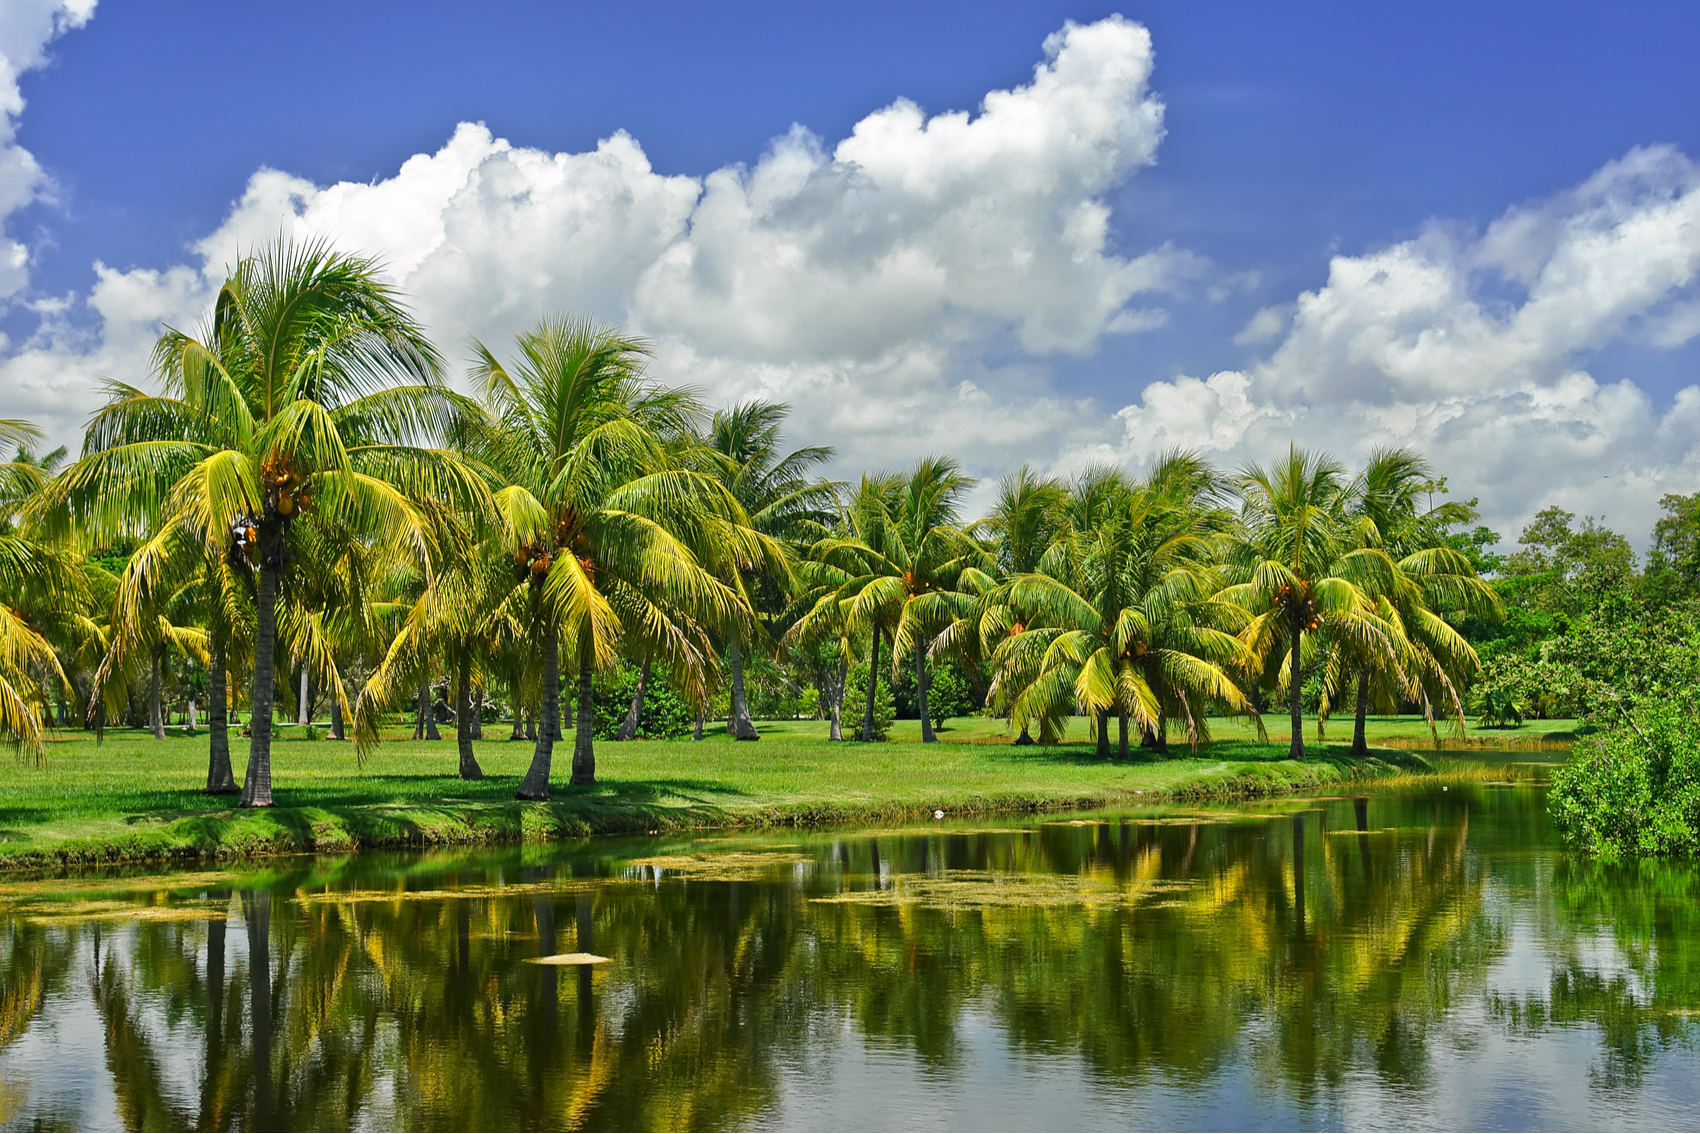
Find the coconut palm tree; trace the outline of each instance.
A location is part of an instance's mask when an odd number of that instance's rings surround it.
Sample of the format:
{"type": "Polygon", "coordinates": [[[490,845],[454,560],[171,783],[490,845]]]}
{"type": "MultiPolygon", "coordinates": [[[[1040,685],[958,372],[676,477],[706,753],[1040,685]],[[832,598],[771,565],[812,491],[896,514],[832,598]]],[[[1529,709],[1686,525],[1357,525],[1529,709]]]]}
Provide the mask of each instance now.
{"type": "MultiPolygon", "coordinates": [[[[157,341],[153,359],[159,394],[115,382],[87,432],[83,455],[63,479],[66,500],[94,530],[148,535],[175,528],[200,545],[209,564],[221,560],[255,576],[255,633],[250,750],[241,803],[249,807],[272,806],[271,747],[280,588],[287,588],[304,528],[355,533],[359,539],[428,557],[432,532],[421,501],[488,502],[485,484],[455,454],[426,444],[444,435],[461,400],[441,382],[439,356],[372,260],[336,252],[324,243],[283,240],[238,260],[221,286],[208,322],[196,335],[169,328],[157,341]]],[[[306,654],[340,702],[347,703],[327,650],[306,654]]]]}
{"type": "MultiPolygon", "coordinates": [[[[1225,518],[1214,504],[1216,477],[1195,454],[1173,454],[1160,459],[1143,484],[1122,483],[1116,493],[1089,495],[1094,528],[1073,531],[1042,558],[1045,569],[1019,574],[992,593],[992,600],[1023,612],[1028,622],[997,646],[1000,695],[1011,703],[1012,723],[1024,729],[1037,722],[1044,744],[1060,739],[1068,717],[1080,709],[1092,719],[1099,755],[1109,756],[1108,719],[1112,713],[1122,717],[1120,755],[1128,755],[1127,720],[1160,739],[1168,720],[1181,721],[1194,745],[1207,737],[1206,712],[1215,705],[1256,717],[1232,675],[1251,660],[1235,633],[1247,622],[1243,610],[1214,598],[1223,581],[1210,561],[1225,518]]],[[[1087,487],[1101,487],[1109,479],[1093,477],[1087,487]]]]}
{"type": "Polygon", "coordinates": [[[1324,674],[1322,712],[1324,718],[1348,682],[1356,686],[1353,754],[1367,754],[1366,721],[1372,698],[1392,711],[1401,697],[1420,705],[1433,728],[1436,707],[1462,728],[1465,710],[1460,688],[1480,667],[1474,649],[1447,621],[1444,615],[1495,618],[1503,615],[1499,596],[1476,572],[1467,558],[1443,542],[1446,531],[1478,519],[1472,502],[1450,501],[1423,507],[1423,498],[1437,482],[1428,461],[1412,449],[1396,448],[1376,451],[1348,488],[1350,539],[1359,548],[1380,548],[1393,559],[1393,585],[1385,592],[1373,592],[1379,618],[1391,629],[1395,667],[1377,666],[1375,657],[1351,656],[1344,648],[1332,651],[1324,674]]]}
{"type": "MultiPolygon", "coordinates": [[[[706,469],[717,477],[749,517],[752,528],[798,553],[826,534],[833,519],[840,485],[813,475],[813,470],[833,457],[833,448],[820,446],[804,447],[782,455],[782,428],[789,405],[754,399],[714,413],[703,442],[715,458],[706,469]]],[[[748,712],[743,661],[745,642],[735,637],[726,642],[731,682],[731,733],[738,740],[760,739],[748,712]]],[[[772,578],[757,577],[732,564],[736,576],[726,580],[741,590],[754,610],[771,618],[780,615],[785,596],[772,578]]]]}
{"type": "Polygon", "coordinates": [[[970,598],[959,586],[970,585],[977,592],[992,585],[990,558],[958,524],[962,498],[975,483],[952,458],[924,458],[903,475],[864,476],[845,512],[842,532],[817,541],[809,557],[839,572],[843,581],[818,600],[805,617],[807,635],[838,621],[852,636],[870,639],[870,680],[864,712],[863,740],[872,740],[880,644],[890,637],[894,671],[910,654],[914,654],[923,744],[937,741],[927,709],[928,655],[937,637],[960,617],[970,598]]]}
{"type": "Polygon", "coordinates": [[[559,653],[564,640],[577,677],[577,711],[571,784],[595,783],[593,674],[613,663],[622,637],[631,649],[670,665],[677,687],[704,697],[713,663],[709,632],[747,634],[751,617],[739,594],[704,567],[699,552],[759,568],[781,554],[775,543],[750,529],[748,515],[719,481],[685,465],[672,442],[689,436],[701,413],[692,395],[656,386],[644,377],[647,344],[615,329],[573,319],[545,317],[515,339],[516,360],[506,364],[480,342],[473,374],[491,408],[488,416],[469,416],[461,427],[465,449],[504,480],[494,497],[516,577],[527,585],[536,641],[542,655],[542,719],[534,756],[516,797],[547,800],[559,696],[559,653]]]}
{"type": "Polygon", "coordinates": [[[39,761],[45,755],[44,740],[50,690],[69,683],[52,641],[54,628],[74,624],[92,626],[86,616],[89,594],[80,559],[68,547],[33,530],[32,515],[48,485],[48,470],[32,457],[29,446],[43,435],[31,422],[0,419],[0,443],[19,446],[19,459],[0,465],[0,738],[39,761]]]}
{"type": "Polygon", "coordinates": [[[1294,444],[1285,458],[1272,466],[1247,465],[1238,478],[1242,504],[1237,530],[1224,543],[1224,556],[1232,583],[1219,597],[1243,606],[1252,617],[1240,636],[1263,668],[1262,683],[1287,696],[1291,727],[1290,756],[1304,758],[1301,702],[1304,647],[1319,635],[1355,657],[1374,658],[1391,667],[1394,647],[1387,624],[1377,614],[1374,596],[1393,590],[1397,568],[1381,548],[1353,546],[1349,521],[1350,485],[1343,466],[1330,455],[1306,453],[1294,444]]]}

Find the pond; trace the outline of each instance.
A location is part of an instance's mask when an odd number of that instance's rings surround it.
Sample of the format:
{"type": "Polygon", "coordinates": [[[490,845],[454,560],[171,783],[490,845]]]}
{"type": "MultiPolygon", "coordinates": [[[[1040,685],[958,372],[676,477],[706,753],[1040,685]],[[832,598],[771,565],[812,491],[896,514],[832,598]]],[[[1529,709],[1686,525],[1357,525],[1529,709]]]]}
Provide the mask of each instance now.
{"type": "Polygon", "coordinates": [[[1333,797],[1083,815],[948,819],[909,827],[617,840],[420,855],[284,860],[179,874],[111,872],[52,879],[0,878],[0,1124],[33,1128],[1340,1128],[1690,1128],[1700,1113],[1700,875],[1692,862],[1603,865],[1559,850],[1537,786],[1454,784],[1333,797]]]}

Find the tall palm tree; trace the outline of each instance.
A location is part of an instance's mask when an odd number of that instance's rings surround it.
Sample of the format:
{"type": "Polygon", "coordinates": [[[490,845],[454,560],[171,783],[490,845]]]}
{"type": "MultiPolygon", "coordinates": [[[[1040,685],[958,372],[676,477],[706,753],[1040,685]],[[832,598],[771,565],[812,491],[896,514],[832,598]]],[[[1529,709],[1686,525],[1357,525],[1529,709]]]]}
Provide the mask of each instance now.
{"type": "Polygon", "coordinates": [[[914,655],[923,744],[937,741],[926,706],[929,684],[928,655],[937,637],[963,613],[969,594],[959,589],[967,578],[976,590],[990,586],[990,558],[958,524],[962,499],[975,482],[953,458],[922,458],[904,476],[864,476],[845,513],[845,532],[822,539],[811,549],[810,557],[839,572],[844,581],[818,600],[805,619],[818,627],[839,618],[852,635],[870,638],[870,672],[863,724],[863,740],[872,740],[880,645],[890,637],[894,671],[910,653],[914,655]]]}
{"type": "Polygon", "coordinates": [[[466,449],[504,480],[495,498],[517,574],[529,589],[542,663],[542,720],[533,759],[515,797],[547,800],[554,736],[550,723],[559,719],[559,652],[564,640],[577,677],[577,709],[571,784],[595,783],[593,674],[613,662],[622,636],[638,650],[673,667],[676,686],[703,695],[713,662],[708,632],[746,633],[751,619],[737,592],[704,569],[697,550],[759,566],[779,551],[749,528],[747,514],[717,480],[683,465],[668,441],[688,436],[701,411],[689,393],[661,388],[644,378],[647,344],[618,330],[574,319],[545,317],[515,339],[515,362],[506,364],[477,342],[474,373],[492,413],[468,418],[462,430],[466,449]]]}
{"type": "Polygon", "coordinates": [[[1392,710],[1400,697],[1420,704],[1432,727],[1437,707],[1462,728],[1464,715],[1461,685],[1481,667],[1474,650],[1443,616],[1498,617],[1503,614],[1499,595],[1479,577],[1467,558],[1443,542],[1446,531],[1478,519],[1472,502],[1450,501],[1423,507],[1423,497],[1435,483],[1433,470],[1425,458],[1409,448],[1378,449],[1348,488],[1350,539],[1357,547],[1382,549],[1394,562],[1392,587],[1373,593],[1378,615],[1391,630],[1396,667],[1376,666],[1374,657],[1355,657],[1340,649],[1331,652],[1323,686],[1323,716],[1349,680],[1356,687],[1353,754],[1368,754],[1366,723],[1372,697],[1392,710]]]}
{"type": "MultiPolygon", "coordinates": [[[[708,467],[749,516],[751,527],[799,553],[822,536],[833,519],[839,486],[812,473],[835,454],[831,447],[809,446],[782,455],[782,429],[789,405],[753,399],[714,413],[704,443],[717,459],[708,467]]],[[[727,641],[731,686],[731,732],[738,741],[760,739],[748,711],[743,660],[744,641],[735,636],[727,641]]],[[[754,610],[770,619],[780,614],[785,598],[771,577],[759,577],[735,564],[736,577],[728,580],[742,591],[754,610]]]]}
{"type": "MultiPolygon", "coordinates": [[[[90,424],[82,457],[64,477],[67,500],[97,530],[148,534],[176,528],[201,546],[209,563],[222,560],[255,575],[255,646],[249,758],[240,803],[249,807],[272,806],[271,743],[280,587],[287,585],[303,527],[355,532],[363,540],[429,554],[431,530],[419,502],[488,500],[485,485],[456,455],[426,444],[444,435],[461,400],[441,382],[439,357],[394,290],[380,281],[377,262],[336,252],[322,242],[298,243],[283,240],[238,260],[219,291],[212,313],[198,335],[169,328],[156,343],[153,359],[160,394],[112,382],[110,400],[90,424]]],[[[345,694],[333,669],[319,674],[346,708],[345,694]]],[[[332,658],[323,650],[308,660],[327,668],[332,658]]]]}
{"type": "Polygon", "coordinates": [[[1146,482],[1096,497],[1090,530],[1076,529],[1042,558],[1044,569],[1018,575],[993,592],[994,600],[1026,613],[1027,624],[1004,640],[994,656],[1015,726],[1025,728],[1037,721],[1045,744],[1059,739],[1067,718],[1079,708],[1092,719],[1100,756],[1109,756],[1108,719],[1113,713],[1122,717],[1120,755],[1128,755],[1126,721],[1131,718],[1148,734],[1162,738],[1167,720],[1180,720],[1194,744],[1208,737],[1205,714],[1215,705],[1256,717],[1232,675],[1249,662],[1249,652],[1234,634],[1247,621],[1242,610],[1215,598],[1223,583],[1210,561],[1224,519],[1213,503],[1217,478],[1195,454],[1173,454],[1159,460],[1146,482]]]}
{"type": "Polygon", "coordinates": [[[1344,467],[1330,455],[1307,453],[1293,445],[1284,459],[1268,468],[1255,463],[1245,466],[1238,481],[1242,502],[1238,528],[1225,543],[1225,557],[1232,582],[1219,597],[1245,607],[1252,617],[1240,636],[1263,667],[1263,683],[1287,695],[1291,726],[1290,757],[1303,759],[1302,699],[1303,648],[1319,634],[1356,657],[1381,659],[1391,666],[1393,646],[1386,623],[1378,616],[1373,595],[1393,589],[1396,570],[1392,559],[1380,548],[1353,547],[1348,519],[1349,484],[1344,467]]]}

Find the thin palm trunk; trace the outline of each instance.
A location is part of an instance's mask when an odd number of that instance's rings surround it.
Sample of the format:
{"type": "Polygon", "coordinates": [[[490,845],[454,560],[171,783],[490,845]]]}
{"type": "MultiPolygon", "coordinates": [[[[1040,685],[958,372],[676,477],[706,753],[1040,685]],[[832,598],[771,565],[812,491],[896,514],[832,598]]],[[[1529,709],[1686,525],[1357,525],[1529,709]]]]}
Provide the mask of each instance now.
{"type": "Polygon", "coordinates": [[[754,726],[749,713],[746,697],[742,654],[739,643],[734,640],[729,645],[729,658],[732,675],[732,708],[729,730],[736,740],[760,740],[759,734],[754,726]]]}
{"type": "Polygon", "coordinates": [[[306,661],[302,661],[300,674],[298,722],[304,726],[309,725],[311,721],[309,689],[309,671],[306,661]]]}
{"type": "Polygon", "coordinates": [[[1031,736],[1028,726],[1024,725],[1021,730],[1017,738],[1012,742],[1014,746],[1030,746],[1037,743],[1031,736]]]}
{"type": "Polygon", "coordinates": [[[921,725],[922,743],[938,743],[929,714],[928,705],[928,697],[930,682],[930,673],[924,650],[917,650],[916,680],[917,684],[917,704],[921,725]]]}
{"type": "Polygon", "coordinates": [[[693,736],[693,741],[700,741],[704,739],[705,719],[705,714],[703,709],[699,707],[696,712],[693,736]]]}
{"type": "Polygon", "coordinates": [[[848,656],[841,655],[838,667],[836,685],[832,693],[830,704],[830,724],[829,739],[833,741],[842,741],[842,704],[846,687],[848,668],[848,656]]]}
{"type": "Polygon", "coordinates": [[[161,740],[165,739],[165,714],[162,696],[162,683],[161,676],[163,647],[157,647],[151,652],[150,663],[150,728],[155,739],[161,740]]]}
{"type": "Polygon", "coordinates": [[[571,780],[572,785],[595,785],[593,684],[593,649],[587,628],[581,638],[580,647],[579,682],[571,780]]]}
{"type": "Polygon", "coordinates": [[[524,740],[524,728],[525,712],[522,707],[517,693],[512,700],[512,726],[509,741],[524,740]]]}
{"type": "Polygon", "coordinates": [[[1361,669],[1358,675],[1356,697],[1354,735],[1351,751],[1353,755],[1367,755],[1368,751],[1366,730],[1369,705],[1369,673],[1367,669],[1361,669]]]}
{"type": "Polygon", "coordinates": [[[1299,613],[1296,609],[1290,616],[1289,703],[1291,731],[1289,758],[1299,760],[1304,759],[1304,750],[1301,707],[1302,703],[1301,674],[1301,644],[1302,626],[1299,613]]]}
{"type": "Polygon", "coordinates": [[[863,724],[862,738],[865,743],[874,741],[875,719],[875,703],[878,680],[881,627],[876,624],[874,628],[863,724]]]}
{"type": "Polygon", "coordinates": [[[270,764],[275,674],[277,560],[281,555],[281,532],[275,531],[268,533],[262,531],[262,558],[256,600],[256,637],[253,691],[250,702],[251,743],[241,802],[242,807],[273,807],[270,764]]]}
{"type": "Polygon", "coordinates": [[[471,718],[467,725],[471,738],[475,740],[482,740],[482,704],[483,692],[480,688],[472,691],[470,706],[471,718]]]}
{"type": "Polygon", "coordinates": [[[209,687],[209,766],[204,794],[213,795],[235,794],[240,790],[234,782],[229,752],[225,654],[223,635],[216,628],[211,636],[209,687]]]}
{"type": "Polygon", "coordinates": [[[1118,754],[1120,759],[1127,760],[1130,756],[1129,715],[1124,711],[1119,714],[1119,733],[1118,754]]]}
{"type": "Polygon", "coordinates": [[[641,715],[647,686],[651,671],[651,660],[646,657],[641,666],[637,683],[629,705],[627,714],[615,736],[616,741],[626,741],[635,739],[641,724],[641,715]]]}
{"type": "Polygon", "coordinates": [[[341,702],[333,696],[330,703],[330,736],[336,740],[345,740],[347,736],[341,702]]]}
{"type": "MultiPolygon", "coordinates": [[[[548,786],[551,769],[554,740],[551,729],[546,724],[537,731],[533,760],[516,794],[516,799],[545,801],[549,799],[548,786]]],[[[542,709],[546,721],[551,718],[558,719],[559,672],[559,647],[557,630],[551,626],[545,634],[542,680],[542,709]]]]}
{"type": "Polygon", "coordinates": [[[429,707],[429,685],[422,681],[416,692],[416,722],[413,737],[416,741],[425,739],[425,723],[429,707]]]}
{"type": "Polygon", "coordinates": [[[1096,754],[1099,758],[1108,759],[1111,754],[1108,726],[1109,716],[1108,709],[1096,711],[1096,754]]]}
{"type": "Polygon", "coordinates": [[[464,780],[481,780],[484,776],[474,754],[472,732],[469,721],[470,693],[470,659],[463,658],[459,664],[456,687],[456,726],[459,761],[459,777],[464,780]]]}
{"type": "Polygon", "coordinates": [[[438,741],[442,739],[435,717],[435,709],[432,686],[428,682],[422,689],[422,704],[425,732],[425,739],[429,741],[438,741]]]}

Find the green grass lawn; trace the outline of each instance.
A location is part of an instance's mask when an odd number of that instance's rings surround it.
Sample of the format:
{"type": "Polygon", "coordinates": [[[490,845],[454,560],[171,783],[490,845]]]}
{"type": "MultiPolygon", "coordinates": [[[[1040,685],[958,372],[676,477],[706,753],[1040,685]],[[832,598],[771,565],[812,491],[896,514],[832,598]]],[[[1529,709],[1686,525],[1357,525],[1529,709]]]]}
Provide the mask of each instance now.
{"type": "MultiPolygon", "coordinates": [[[[44,767],[14,760],[0,772],[0,867],[351,849],[361,847],[466,843],[715,826],[881,820],[948,812],[1094,807],[1177,796],[1271,794],[1413,765],[1390,744],[1368,763],[1348,759],[1349,721],[1299,763],[1287,760],[1285,732],[1263,743],[1237,723],[1212,722],[1217,740],[1194,754],[1178,743],[1167,760],[1140,753],[1128,762],[1099,760],[1090,744],[1012,747],[1002,721],[969,717],[947,725],[939,745],[921,746],[917,722],[897,722],[892,743],[827,743],[821,721],[764,722],[761,742],[735,743],[717,729],[705,740],[598,742],[598,786],[567,788],[570,742],[556,747],[554,799],[548,804],[517,804],[511,796],[531,757],[532,744],[504,740],[508,727],[494,724],[475,750],[487,776],[481,783],[460,781],[452,730],[439,742],[387,739],[361,767],[348,743],[307,740],[286,726],[273,746],[275,809],[237,811],[233,798],[204,797],[207,737],[174,734],[162,742],[141,731],[112,730],[102,745],[77,732],[52,741],[44,767]]],[[[1420,726],[1378,721],[1371,738],[1423,736],[1420,726]]],[[[232,736],[236,770],[242,776],[247,743],[232,736]]]]}

